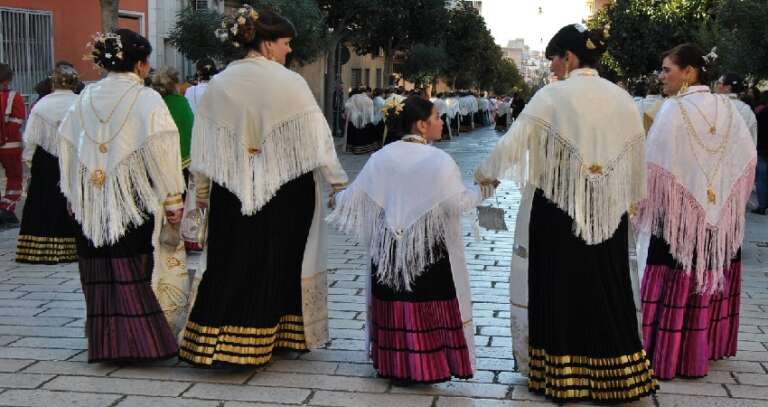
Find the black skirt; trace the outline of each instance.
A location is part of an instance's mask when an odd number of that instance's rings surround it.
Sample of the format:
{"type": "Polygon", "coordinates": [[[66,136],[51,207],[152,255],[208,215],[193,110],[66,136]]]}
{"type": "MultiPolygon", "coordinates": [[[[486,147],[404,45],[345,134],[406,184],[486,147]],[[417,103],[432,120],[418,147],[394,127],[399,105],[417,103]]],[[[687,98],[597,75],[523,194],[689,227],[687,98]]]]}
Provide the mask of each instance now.
{"type": "Polygon", "coordinates": [[[59,187],[60,172],[58,158],[37,146],[32,162],[31,177],[27,193],[27,198],[24,206],[20,229],[17,240],[16,261],[21,263],[42,264],[49,264],[68,263],[77,261],[77,254],[75,238],[75,223],[67,210],[67,202],[59,187]]]}
{"type": "Polygon", "coordinates": [[[657,385],[640,340],[631,283],[628,253],[628,220],[625,214],[613,237],[597,245],[589,245],[573,234],[571,218],[537,190],[533,200],[530,218],[529,299],[529,389],[559,402],[582,400],[610,403],[629,401],[654,393],[657,385]]]}
{"type": "Polygon", "coordinates": [[[378,127],[374,124],[370,123],[360,129],[356,128],[350,121],[347,126],[347,152],[355,154],[366,154],[374,151],[379,148],[381,141],[381,137],[378,131],[378,127]]]}
{"type": "Polygon", "coordinates": [[[442,116],[441,114],[441,119],[443,122],[442,132],[441,136],[442,140],[450,140],[451,138],[450,128],[449,127],[450,125],[447,114],[443,114],[442,116]]]}
{"type": "Polygon", "coordinates": [[[495,127],[498,129],[504,130],[505,131],[508,125],[507,122],[508,115],[506,114],[502,114],[504,115],[496,115],[496,122],[495,127]]]}
{"type": "Polygon", "coordinates": [[[274,348],[306,350],[302,315],[301,272],[304,252],[315,208],[315,183],[312,173],[307,173],[283,185],[274,197],[254,215],[246,216],[241,213],[241,202],[232,192],[214,183],[211,190],[207,264],[189,320],[184,331],[179,359],[195,365],[263,365],[270,362],[274,348]]]}

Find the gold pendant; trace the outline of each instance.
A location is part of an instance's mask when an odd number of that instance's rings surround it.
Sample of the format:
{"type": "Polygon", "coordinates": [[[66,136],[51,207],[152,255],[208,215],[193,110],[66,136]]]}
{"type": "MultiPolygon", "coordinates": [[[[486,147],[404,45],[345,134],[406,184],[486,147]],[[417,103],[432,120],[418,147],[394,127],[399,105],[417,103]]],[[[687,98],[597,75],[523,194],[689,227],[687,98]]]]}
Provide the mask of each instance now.
{"type": "Polygon", "coordinates": [[[94,185],[98,187],[102,187],[105,183],[106,179],[106,175],[104,171],[100,169],[94,171],[91,176],[91,181],[94,185]]]}
{"type": "Polygon", "coordinates": [[[711,126],[709,130],[710,134],[715,135],[716,133],[716,128],[715,126],[711,126]]]}
{"type": "Polygon", "coordinates": [[[716,194],[712,187],[708,187],[707,190],[707,196],[708,200],[711,204],[715,204],[716,202],[716,194]]]}
{"type": "Polygon", "coordinates": [[[106,153],[108,152],[108,148],[107,144],[103,143],[101,144],[99,144],[99,151],[102,153],[106,153]]]}

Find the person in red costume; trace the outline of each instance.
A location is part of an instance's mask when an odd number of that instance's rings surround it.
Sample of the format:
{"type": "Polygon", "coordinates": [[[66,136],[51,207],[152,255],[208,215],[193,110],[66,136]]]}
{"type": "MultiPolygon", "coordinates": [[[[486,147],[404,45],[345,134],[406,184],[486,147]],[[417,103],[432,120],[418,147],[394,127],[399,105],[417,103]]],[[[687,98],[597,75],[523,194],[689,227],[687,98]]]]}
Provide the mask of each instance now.
{"type": "Polygon", "coordinates": [[[20,93],[9,89],[9,85],[13,77],[13,71],[8,64],[0,63],[0,162],[4,169],[7,180],[5,193],[0,202],[0,222],[5,226],[16,226],[19,222],[14,212],[22,192],[22,165],[21,161],[22,149],[21,139],[22,135],[21,130],[26,115],[23,99],[20,93]]]}

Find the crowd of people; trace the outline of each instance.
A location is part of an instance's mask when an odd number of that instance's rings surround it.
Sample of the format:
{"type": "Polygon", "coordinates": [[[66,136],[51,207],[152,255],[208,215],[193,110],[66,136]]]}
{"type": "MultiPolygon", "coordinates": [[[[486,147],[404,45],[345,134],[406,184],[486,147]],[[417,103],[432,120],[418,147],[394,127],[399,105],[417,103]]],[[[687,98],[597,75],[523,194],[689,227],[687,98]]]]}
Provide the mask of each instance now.
{"type": "MultiPolygon", "coordinates": [[[[501,179],[515,180],[522,190],[510,275],[512,351],[531,391],[557,401],[624,402],[655,394],[659,379],[706,376],[708,361],[736,355],[738,333],[742,246],[747,205],[758,173],[759,213],[766,209],[765,108],[753,110],[736,100],[743,81],[733,74],[720,77],[714,94],[708,84],[717,57],[692,44],[682,44],[660,55],[660,86],[635,99],[595,70],[608,42],[603,31],[569,24],[549,41],[545,52],[557,81],[537,91],[525,106],[521,97],[487,97],[467,91],[439,94],[430,100],[423,91],[355,89],[345,103],[345,151],[372,154],[352,183],[340,164],[329,125],[304,79],[284,66],[296,32],[290,21],[273,12],[244,6],[216,34],[242,50],[242,55],[219,73],[213,60],[197,63],[199,83],[182,91],[176,71],[161,67],[150,76],[151,43],[127,28],[95,37],[90,57],[107,75],[84,89],[73,66],[58,63],[49,79],[49,92],[34,105],[24,129],[24,156],[33,169],[17,245],[17,261],[50,264],[78,261],[85,300],[89,362],[145,361],[175,357],[196,366],[261,366],[269,362],[277,349],[308,351],[329,342],[326,263],[327,223],[359,238],[371,258],[367,292],[367,351],[379,375],[401,385],[473,377],[475,366],[471,295],[460,218],[493,194],[501,179]],[[475,172],[475,183],[465,184],[455,160],[431,144],[475,127],[494,125],[506,132],[475,172]],[[193,284],[187,273],[185,242],[206,251],[193,284]],[[191,243],[181,232],[188,220],[197,234],[191,243]],[[629,246],[637,240],[638,267],[632,267],[629,246]],[[323,196],[322,183],[330,184],[331,195],[323,196]]],[[[8,211],[21,194],[21,170],[6,157],[21,156],[21,130],[25,116],[18,94],[6,89],[12,73],[0,64],[0,109],[4,112],[0,156],[9,181],[0,208],[8,211]]]]}

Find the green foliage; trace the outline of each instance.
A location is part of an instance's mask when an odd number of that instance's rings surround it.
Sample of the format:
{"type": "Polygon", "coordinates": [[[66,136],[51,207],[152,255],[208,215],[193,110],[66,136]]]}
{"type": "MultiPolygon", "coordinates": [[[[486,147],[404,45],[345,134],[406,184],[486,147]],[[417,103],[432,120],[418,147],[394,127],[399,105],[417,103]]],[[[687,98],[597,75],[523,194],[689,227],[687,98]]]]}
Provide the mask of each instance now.
{"type": "Polygon", "coordinates": [[[476,10],[465,2],[449,12],[449,20],[445,36],[446,48],[448,59],[445,70],[445,75],[449,83],[456,88],[471,88],[490,84],[493,79],[493,71],[501,57],[501,50],[494,42],[482,16],[478,14],[476,10]]]}
{"type": "Polygon", "coordinates": [[[525,92],[527,87],[514,62],[506,59],[500,59],[496,68],[496,74],[491,89],[498,95],[510,95],[517,92],[525,92]]]}
{"type": "Polygon", "coordinates": [[[431,46],[423,44],[417,44],[408,52],[406,60],[403,66],[403,73],[405,78],[420,87],[428,84],[438,77],[444,68],[447,61],[447,55],[445,49],[439,46],[431,46]]]}
{"type": "MultiPolygon", "coordinates": [[[[219,28],[224,16],[214,9],[196,10],[189,7],[184,9],[179,13],[176,24],[169,36],[169,41],[186,57],[195,62],[206,57],[211,57],[223,63],[242,56],[243,51],[221,42],[215,35],[215,30],[219,28]]],[[[289,55],[290,60],[302,64],[311,63],[325,51],[327,30],[323,16],[315,0],[252,0],[242,2],[253,5],[258,9],[272,9],[290,20],[296,28],[298,35],[292,41],[293,52],[289,55]]]]}
{"type": "Polygon", "coordinates": [[[709,35],[710,44],[717,46],[719,57],[720,67],[723,72],[731,71],[751,76],[755,81],[768,79],[768,1],[762,0],[720,0],[714,10],[714,21],[707,25],[703,31],[703,36],[709,35]]]}
{"type": "Polygon", "coordinates": [[[219,61],[225,60],[225,48],[221,42],[215,35],[215,30],[220,26],[223,16],[215,10],[195,10],[191,7],[187,7],[178,13],[176,25],[169,34],[169,42],[180,51],[179,52],[187,58],[195,62],[207,57],[213,58],[219,61]]]}
{"type": "Polygon", "coordinates": [[[250,0],[243,2],[252,5],[257,9],[271,9],[291,21],[294,25],[298,34],[296,38],[292,39],[291,44],[293,51],[289,56],[290,60],[302,65],[311,63],[324,53],[327,47],[327,31],[325,21],[317,2],[313,0],[250,0]]]}

